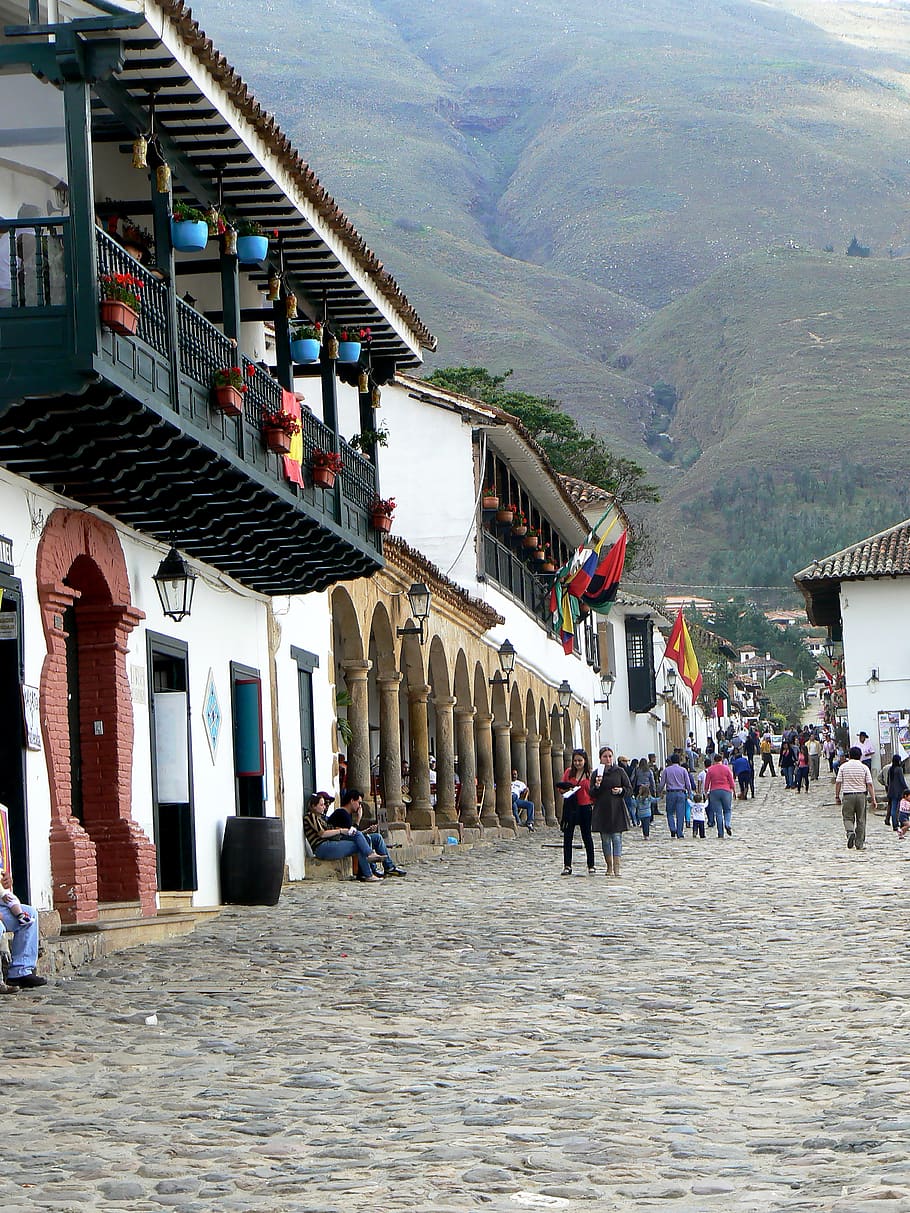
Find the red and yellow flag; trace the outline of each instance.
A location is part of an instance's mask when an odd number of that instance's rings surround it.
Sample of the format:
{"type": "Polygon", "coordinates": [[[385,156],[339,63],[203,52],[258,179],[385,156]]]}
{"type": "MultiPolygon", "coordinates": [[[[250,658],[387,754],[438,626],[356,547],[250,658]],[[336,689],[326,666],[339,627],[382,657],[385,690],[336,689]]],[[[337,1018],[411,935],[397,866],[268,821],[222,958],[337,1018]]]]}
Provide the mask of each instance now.
{"type": "MultiPolygon", "coordinates": [[[[302,467],[303,447],[302,431],[298,429],[297,433],[291,436],[290,451],[288,455],[283,456],[284,475],[291,482],[303,487],[302,467]]],[[[301,406],[298,397],[292,392],[282,389],[282,411],[287,413],[300,422],[301,416],[301,406]]]]}
{"type": "Polygon", "coordinates": [[[691,689],[693,700],[698,698],[703,682],[693,644],[681,608],[680,608],[668,641],[665,653],[665,658],[675,663],[684,684],[691,689]]]}

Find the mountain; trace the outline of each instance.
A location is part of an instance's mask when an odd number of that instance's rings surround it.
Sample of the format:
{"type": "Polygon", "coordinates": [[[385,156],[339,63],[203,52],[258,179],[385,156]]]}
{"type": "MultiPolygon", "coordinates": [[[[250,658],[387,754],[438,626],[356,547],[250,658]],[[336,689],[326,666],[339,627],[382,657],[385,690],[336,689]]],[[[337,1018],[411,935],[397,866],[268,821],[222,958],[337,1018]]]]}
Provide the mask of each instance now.
{"type": "MultiPolygon", "coordinates": [[[[806,316],[827,310],[826,290],[880,274],[885,284],[902,269],[887,254],[910,245],[910,165],[904,139],[910,120],[910,5],[817,0],[602,0],[597,6],[581,0],[356,0],[201,0],[195,14],[280,122],[417,306],[441,344],[428,365],[483,364],[496,373],[515,368],[515,387],[556,397],[586,426],[596,427],[619,453],[642,460],[669,496],[654,520],[661,533],[693,520],[684,507],[699,476],[750,431],[783,454],[776,431],[765,434],[763,383],[772,381],[771,368],[745,370],[760,354],[745,347],[725,361],[735,381],[708,367],[696,371],[686,360],[719,335],[698,313],[701,289],[733,291],[744,333],[771,296],[787,311],[787,274],[820,273],[818,296],[808,299],[809,283],[791,283],[806,316]],[[682,394],[675,418],[659,415],[661,378],[682,394]],[[742,418],[743,429],[712,429],[699,412],[695,383],[710,416],[742,418]],[[874,254],[866,260],[841,256],[854,233],[874,254]],[[660,332],[677,344],[657,349],[660,332]]],[[[826,414],[847,372],[835,356],[815,364],[797,356],[788,369],[812,380],[792,385],[795,400],[813,409],[818,421],[800,433],[800,466],[823,469],[840,414],[826,414]]],[[[672,561],[678,580],[728,576],[706,548],[735,528],[736,504],[717,501],[710,526],[679,547],[672,561]]],[[[868,382],[899,372],[892,353],[870,343],[868,382]]],[[[874,418],[862,459],[890,461],[889,438],[874,418]]],[[[795,471],[781,501],[812,512],[812,488],[795,471]]],[[[745,564],[751,575],[780,580],[786,560],[745,564]]],[[[877,478],[866,487],[877,519],[888,495],[877,478]]],[[[739,541],[758,558],[763,547],[748,531],[739,541]]]]}

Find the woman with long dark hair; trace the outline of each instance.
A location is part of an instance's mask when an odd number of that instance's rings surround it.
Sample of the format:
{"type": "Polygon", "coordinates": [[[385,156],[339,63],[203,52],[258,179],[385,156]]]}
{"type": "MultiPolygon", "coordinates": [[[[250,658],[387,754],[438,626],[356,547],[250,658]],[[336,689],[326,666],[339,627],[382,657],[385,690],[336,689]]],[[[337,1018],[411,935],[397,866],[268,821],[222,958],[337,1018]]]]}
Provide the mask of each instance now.
{"type": "Polygon", "coordinates": [[[575,749],[572,755],[570,766],[564,773],[563,779],[558,786],[563,793],[562,825],[563,835],[564,868],[562,875],[572,875],[572,847],[576,826],[580,829],[582,840],[586,851],[588,874],[595,871],[594,847],[591,829],[592,801],[589,782],[590,776],[589,760],[585,749],[575,749]]]}
{"type": "Polygon", "coordinates": [[[899,808],[901,800],[908,792],[908,785],[905,777],[900,754],[894,754],[890,766],[886,769],[885,778],[885,786],[888,802],[888,810],[886,818],[886,825],[891,825],[894,831],[899,830],[899,808]]]}

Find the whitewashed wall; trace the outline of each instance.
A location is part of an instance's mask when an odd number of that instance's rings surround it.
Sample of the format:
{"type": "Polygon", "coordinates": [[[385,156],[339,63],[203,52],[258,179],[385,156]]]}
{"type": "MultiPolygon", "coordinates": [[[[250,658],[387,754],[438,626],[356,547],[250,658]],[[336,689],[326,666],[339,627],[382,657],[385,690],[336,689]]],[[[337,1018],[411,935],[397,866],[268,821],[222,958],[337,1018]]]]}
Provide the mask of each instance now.
{"type": "Polygon", "coordinates": [[[856,744],[858,731],[863,730],[878,744],[877,720],[879,711],[910,711],[910,635],[906,623],[910,609],[910,582],[906,577],[841,583],[840,594],[849,726],[852,744],[856,744]],[[868,682],[873,667],[878,671],[878,684],[868,682]]]}

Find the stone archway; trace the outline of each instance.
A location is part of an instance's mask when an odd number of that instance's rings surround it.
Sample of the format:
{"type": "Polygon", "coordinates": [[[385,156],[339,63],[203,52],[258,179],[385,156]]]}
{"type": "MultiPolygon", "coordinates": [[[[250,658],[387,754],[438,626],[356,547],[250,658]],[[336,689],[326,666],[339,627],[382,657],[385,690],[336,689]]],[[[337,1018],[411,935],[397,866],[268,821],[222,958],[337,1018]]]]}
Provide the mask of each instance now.
{"type": "Polygon", "coordinates": [[[156,865],[154,845],[131,817],[133,713],[125,659],[129,635],[145,614],[132,606],[126,563],[115,528],[87,513],[59,508],[50,515],[38,546],[36,568],[39,601],[47,649],[40,680],[42,730],[50,785],[51,816],[50,847],[54,905],[64,922],[84,922],[96,918],[99,902],[138,901],[144,916],[156,913],[156,865]],[[81,804],[73,806],[73,769],[81,771],[81,804]],[[79,719],[69,719],[69,692],[77,688],[79,719]],[[79,745],[79,762],[73,766],[73,744],[79,745]],[[74,807],[81,813],[81,823],[73,814],[74,807]]]}

